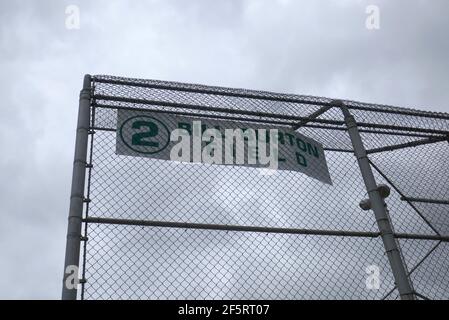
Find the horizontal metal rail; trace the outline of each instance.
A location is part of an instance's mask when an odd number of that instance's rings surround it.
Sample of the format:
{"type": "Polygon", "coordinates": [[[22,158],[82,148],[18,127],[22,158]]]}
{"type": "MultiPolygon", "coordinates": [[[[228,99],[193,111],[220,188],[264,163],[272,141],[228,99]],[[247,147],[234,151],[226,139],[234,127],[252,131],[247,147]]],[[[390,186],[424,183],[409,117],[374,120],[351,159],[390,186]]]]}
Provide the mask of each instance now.
{"type": "Polygon", "coordinates": [[[403,196],[403,197],[399,198],[404,201],[415,202],[427,203],[438,204],[449,205],[449,200],[443,200],[433,199],[421,198],[407,197],[403,196]]]}
{"type": "MultiPolygon", "coordinates": [[[[223,91],[224,88],[200,85],[202,86],[197,88],[187,87],[179,87],[183,84],[152,84],[139,82],[135,82],[127,80],[109,79],[105,79],[94,75],[94,81],[101,83],[106,83],[116,85],[120,85],[164,90],[185,92],[223,96],[272,101],[306,104],[320,106],[333,106],[331,102],[320,101],[313,99],[309,99],[302,97],[295,97],[287,96],[287,94],[277,94],[270,92],[259,92],[247,90],[243,92],[237,92],[241,89],[232,89],[235,91],[223,91]]],[[[367,106],[354,105],[355,102],[351,101],[344,101],[349,109],[358,110],[404,115],[449,120],[449,114],[418,111],[413,109],[408,110],[388,109],[389,108],[396,108],[391,106],[383,106],[383,108],[377,108],[373,106],[365,105],[367,106]]]]}
{"type": "Polygon", "coordinates": [[[328,148],[324,147],[323,149],[326,151],[339,152],[349,153],[353,153],[355,151],[351,149],[346,149],[332,148],[328,148]]]}
{"type": "Polygon", "coordinates": [[[359,132],[364,133],[369,133],[376,134],[400,136],[427,138],[437,137],[440,135],[428,134],[423,134],[411,132],[405,132],[389,131],[381,130],[365,129],[361,128],[360,127],[359,132]]]}
{"type": "MultiPolygon", "coordinates": [[[[162,106],[169,107],[196,110],[244,115],[281,119],[294,120],[299,122],[304,121],[327,124],[343,125],[345,121],[324,119],[310,119],[307,117],[301,117],[290,115],[256,111],[217,107],[179,103],[163,101],[121,97],[117,96],[94,95],[95,99],[106,101],[112,101],[130,103],[134,104],[162,106]]],[[[388,129],[392,130],[416,132],[449,135],[449,131],[423,128],[410,127],[406,127],[394,125],[376,124],[371,123],[357,122],[358,126],[370,128],[388,129]]]]}
{"type": "MultiPolygon", "coordinates": [[[[213,118],[218,119],[239,121],[252,122],[266,124],[275,124],[288,126],[292,126],[295,122],[284,121],[273,119],[247,118],[243,119],[242,117],[225,115],[196,113],[174,110],[150,109],[144,109],[136,107],[131,107],[117,106],[94,102],[93,105],[99,108],[116,110],[120,109],[134,111],[138,111],[160,113],[166,113],[189,116],[200,116],[206,118],[213,118]]],[[[440,137],[434,135],[405,132],[388,131],[367,129],[361,129],[358,130],[362,133],[404,136],[414,137],[427,138],[440,137]]],[[[347,128],[342,126],[340,127],[333,125],[326,125],[310,124],[308,123],[301,126],[304,127],[328,130],[347,131],[347,128]]]]}
{"type": "Polygon", "coordinates": [[[439,137],[433,137],[422,140],[409,142],[407,143],[400,144],[388,146],[367,150],[368,155],[369,154],[376,153],[387,151],[393,151],[395,150],[407,148],[430,144],[445,141],[449,139],[448,136],[443,136],[439,137]]]}
{"type": "MultiPolygon", "coordinates": [[[[269,112],[256,111],[248,110],[219,107],[181,103],[172,102],[155,100],[149,100],[114,96],[94,95],[94,98],[98,100],[130,103],[135,104],[160,106],[184,109],[226,113],[271,118],[281,119],[298,122],[310,120],[308,118],[285,114],[280,114],[269,112]]],[[[312,122],[328,124],[344,125],[343,121],[323,119],[314,119],[310,121],[312,122]]]]}
{"type": "MultiPolygon", "coordinates": [[[[82,220],[88,223],[123,225],[161,227],[189,229],[218,230],[229,231],[242,231],[247,232],[270,233],[292,234],[309,235],[336,236],[359,237],[365,237],[374,238],[380,236],[380,232],[357,231],[335,230],[309,229],[270,227],[235,225],[208,224],[198,223],[161,221],[145,220],[125,219],[92,217],[88,217],[82,220]]],[[[395,233],[394,236],[400,239],[412,239],[433,240],[437,240],[445,242],[449,242],[449,236],[426,235],[420,234],[415,234],[395,233]]]]}
{"type": "MultiPolygon", "coordinates": [[[[180,115],[193,117],[194,116],[200,116],[203,118],[217,119],[233,121],[252,122],[266,124],[271,124],[282,125],[291,128],[292,125],[296,123],[294,120],[288,121],[254,118],[244,118],[236,116],[223,115],[217,114],[199,114],[190,112],[174,110],[151,109],[147,109],[128,107],[120,107],[108,105],[100,104],[95,104],[96,107],[108,109],[116,109],[134,111],[148,112],[159,113],[164,113],[180,115]]],[[[325,127],[324,125],[320,127],[325,127]]]]}

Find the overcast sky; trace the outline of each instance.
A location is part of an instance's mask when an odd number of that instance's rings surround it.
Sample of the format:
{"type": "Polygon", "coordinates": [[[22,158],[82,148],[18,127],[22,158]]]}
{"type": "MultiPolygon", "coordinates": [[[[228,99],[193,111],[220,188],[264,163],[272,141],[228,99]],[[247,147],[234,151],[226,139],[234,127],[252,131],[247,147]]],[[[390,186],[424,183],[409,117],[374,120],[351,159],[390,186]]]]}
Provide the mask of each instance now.
{"type": "Polygon", "coordinates": [[[448,111],[449,91],[449,18],[449,4],[448,0],[359,1],[355,0],[263,1],[180,1],[60,1],[54,0],[16,1],[0,0],[0,90],[2,102],[0,108],[0,182],[0,275],[0,298],[59,298],[60,295],[79,91],[84,73],[117,75],[306,94],[407,106],[436,111],[448,111]],[[380,10],[380,28],[371,30],[366,27],[367,5],[377,5],[380,10]],[[71,22],[66,11],[68,5],[76,5],[80,14],[79,28],[71,29],[71,22]]]}

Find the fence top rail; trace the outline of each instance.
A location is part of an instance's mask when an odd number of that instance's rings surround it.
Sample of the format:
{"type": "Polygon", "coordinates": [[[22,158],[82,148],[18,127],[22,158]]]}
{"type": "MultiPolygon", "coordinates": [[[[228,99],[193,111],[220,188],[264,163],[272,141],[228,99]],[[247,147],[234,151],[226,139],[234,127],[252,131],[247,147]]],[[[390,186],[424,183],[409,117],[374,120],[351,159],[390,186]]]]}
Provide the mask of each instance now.
{"type": "MultiPolygon", "coordinates": [[[[93,105],[101,108],[114,109],[120,109],[140,111],[150,111],[160,113],[169,113],[216,118],[226,118],[231,119],[228,114],[233,114],[238,115],[231,120],[242,120],[250,122],[273,123],[291,127],[308,127],[307,123],[313,123],[322,124],[321,129],[332,130],[341,130],[346,131],[342,121],[329,119],[320,119],[305,117],[297,117],[289,115],[266,112],[260,112],[248,110],[238,110],[226,108],[212,107],[197,105],[192,105],[176,103],[170,103],[159,101],[152,101],[110,96],[93,95],[94,98],[103,101],[108,101],[128,103],[140,105],[147,105],[173,107],[174,109],[169,111],[165,109],[148,109],[136,107],[130,107],[119,105],[114,105],[95,102],[93,105]],[[177,108],[190,111],[191,112],[179,111],[174,110],[177,108]],[[302,120],[305,124],[298,125],[302,120]],[[238,116],[248,116],[247,119],[238,116]],[[217,113],[222,113],[227,115],[221,115],[217,113]],[[257,117],[252,119],[250,116],[257,117]]],[[[369,132],[379,134],[399,135],[403,134],[417,137],[416,133],[428,134],[422,137],[449,139],[449,130],[439,130],[407,126],[389,125],[364,122],[358,122],[358,127],[371,128],[375,128],[371,131],[365,129],[364,132],[369,132]],[[389,131],[381,131],[383,130],[391,130],[389,131]]]]}
{"type": "MultiPolygon", "coordinates": [[[[116,85],[157,89],[193,93],[214,95],[232,97],[272,101],[296,103],[317,106],[333,106],[334,99],[322,97],[282,93],[277,93],[266,91],[253,90],[194,84],[170,81],[129,78],[105,75],[96,75],[92,77],[94,82],[116,85]]],[[[397,114],[407,116],[438,119],[445,120],[449,120],[449,113],[418,110],[413,108],[407,108],[388,105],[369,103],[365,103],[349,100],[342,100],[349,109],[369,112],[397,114]]]]}

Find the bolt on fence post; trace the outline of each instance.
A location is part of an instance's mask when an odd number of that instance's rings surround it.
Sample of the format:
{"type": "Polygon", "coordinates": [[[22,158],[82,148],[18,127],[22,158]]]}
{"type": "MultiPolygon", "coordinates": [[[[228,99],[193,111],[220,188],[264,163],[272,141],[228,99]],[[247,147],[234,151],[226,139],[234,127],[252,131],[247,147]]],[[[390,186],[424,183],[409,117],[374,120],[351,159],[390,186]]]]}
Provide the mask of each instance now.
{"type": "Polygon", "coordinates": [[[380,233],[388,258],[399,293],[402,300],[415,300],[416,298],[409,277],[408,279],[406,268],[398,245],[396,241],[386,208],[385,202],[381,195],[373,174],[365,148],[358,129],[356,121],[342,101],[338,100],[333,102],[336,106],[341,108],[353,147],[368,194],[371,208],[374,212],[377,223],[380,233]]]}
{"type": "Polygon", "coordinates": [[[88,133],[90,122],[91,83],[91,75],[85,75],[82,89],[80,93],[78,117],[73,168],[69,214],[68,219],[68,224],[66,246],[64,270],[62,296],[62,300],[76,300],[77,296],[78,270],[79,264],[82,220],[84,197],[85,178],[88,141],[88,133]],[[69,282],[68,276],[74,277],[75,285],[68,286],[66,282],[69,282]]]}

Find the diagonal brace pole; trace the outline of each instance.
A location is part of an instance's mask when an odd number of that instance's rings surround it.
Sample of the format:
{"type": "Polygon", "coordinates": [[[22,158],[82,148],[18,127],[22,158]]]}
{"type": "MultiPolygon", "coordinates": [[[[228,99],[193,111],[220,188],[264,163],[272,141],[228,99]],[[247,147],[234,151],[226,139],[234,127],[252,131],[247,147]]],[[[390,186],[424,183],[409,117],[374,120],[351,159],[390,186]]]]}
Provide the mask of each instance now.
{"type": "Polygon", "coordinates": [[[370,203],[370,207],[374,212],[375,217],[394,277],[400,296],[402,300],[415,300],[416,298],[410,280],[407,275],[406,267],[400,251],[399,246],[395,239],[393,229],[389,219],[385,202],[380,192],[371,168],[367,153],[360,135],[356,121],[342,101],[334,101],[335,105],[341,108],[353,147],[369,197],[370,203]]]}
{"type": "Polygon", "coordinates": [[[309,122],[315,119],[326,112],[333,107],[331,106],[324,106],[307,117],[308,118],[304,120],[295,125],[294,125],[292,129],[295,131],[301,127],[305,125],[309,122]]]}

